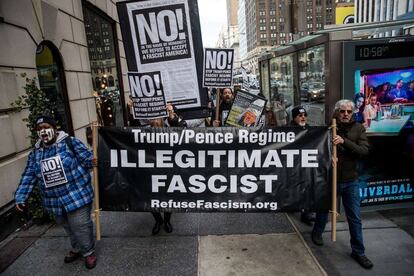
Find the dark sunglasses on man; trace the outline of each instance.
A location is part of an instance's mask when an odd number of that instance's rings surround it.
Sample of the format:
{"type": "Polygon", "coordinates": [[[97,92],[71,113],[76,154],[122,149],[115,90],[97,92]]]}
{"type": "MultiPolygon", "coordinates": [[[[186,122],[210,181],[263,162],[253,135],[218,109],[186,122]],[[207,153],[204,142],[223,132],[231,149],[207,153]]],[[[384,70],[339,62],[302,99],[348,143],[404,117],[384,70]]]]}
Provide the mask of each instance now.
{"type": "Polygon", "coordinates": [[[341,115],[342,114],[347,113],[347,114],[351,114],[354,112],[351,110],[340,110],[341,115]]]}

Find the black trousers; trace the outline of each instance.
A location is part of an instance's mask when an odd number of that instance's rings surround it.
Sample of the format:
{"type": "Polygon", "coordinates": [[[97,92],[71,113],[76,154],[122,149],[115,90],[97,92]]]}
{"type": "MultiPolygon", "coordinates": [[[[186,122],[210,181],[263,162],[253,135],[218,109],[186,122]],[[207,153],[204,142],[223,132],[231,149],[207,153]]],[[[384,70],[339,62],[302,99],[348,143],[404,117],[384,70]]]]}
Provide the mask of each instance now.
{"type": "Polygon", "coordinates": [[[151,212],[156,222],[162,223],[163,221],[168,222],[170,222],[171,216],[172,213],[170,212],[164,212],[164,221],[161,214],[161,212],[151,212]]]}

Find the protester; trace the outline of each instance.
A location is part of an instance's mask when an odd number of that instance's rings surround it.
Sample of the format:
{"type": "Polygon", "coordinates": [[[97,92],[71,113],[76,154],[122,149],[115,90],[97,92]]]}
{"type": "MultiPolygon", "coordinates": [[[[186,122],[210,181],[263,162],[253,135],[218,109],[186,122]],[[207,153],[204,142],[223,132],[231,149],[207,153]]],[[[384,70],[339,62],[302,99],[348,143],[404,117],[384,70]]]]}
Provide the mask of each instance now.
{"type": "MultiPolygon", "coordinates": [[[[351,257],[357,261],[364,268],[369,269],[373,267],[373,263],[365,256],[365,249],[363,241],[362,227],[360,213],[360,198],[358,181],[357,164],[358,158],[368,154],[369,146],[364,127],[360,123],[355,122],[352,115],[354,111],[354,102],[347,100],[340,100],[335,104],[334,117],[337,121],[338,130],[336,135],[332,137],[333,144],[337,146],[338,157],[337,164],[337,170],[338,192],[341,197],[348,223],[351,239],[350,241],[352,250],[351,257]]],[[[324,231],[328,218],[328,212],[323,213],[317,213],[313,230],[311,236],[313,243],[322,247],[323,243],[322,234],[324,231]]]]}
{"type": "MultiPolygon", "coordinates": [[[[301,127],[305,129],[309,127],[307,123],[307,113],[305,109],[301,106],[296,106],[291,110],[292,118],[293,118],[291,122],[290,121],[290,126],[301,127]]],[[[301,212],[301,221],[306,224],[308,225],[312,225],[312,221],[316,220],[312,212],[308,212],[303,210],[301,212]]]]}
{"type": "MultiPolygon", "coordinates": [[[[167,104],[166,108],[168,115],[168,126],[164,122],[163,118],[153,119],[149,120],[150,127],[165,127],[169,126],[174,127],[187,127],[186,121],[179,116],[174,108],[171,104],[167,104]]],[[[155,220],[154,226],[152,230],[152,234],[154,235],[158,234],[160,230],[162,225],[164,224],[164,230],[168,233],[172,233],[173,229],[171,222],[171,212],[164,212],[164,220],[160,212],[151,212],[155,220]]]]}
{"type": "Polygon", "coordinates": [[[64,259],[64,263],[70,263],[83,256],[85,260],[85,266],[89,269],[96,267],[97,259],[95,252],[95,239],[93,233],[93,225],[90,214],[93,197],[93,189],[91,183],[90,169],[97,164],[97,160],[93,160],[91,151],[78,139],[70,136],[62,131],[57,131],[57,123],[51,116],[41,116],[36,119],[35,124],[39,139],[28,156],[28,160],[19,185],[15,194],[16,210],[24,211],[27,200],[35,185],[39,187],[45,209],[54,216],[57,223],[63,226],[70,239],[72,249],[64,259]]]}
{"type": "Polygon", "coordinates": [[[226,120],[231,108],[234,98],[234,93],[231,88],[225,88],[222,90],[221,97],[221,102],[219,108],[219,117],[217,121],[215,117],[215,112],[213,112],[212,117],[212,126],[216,127],[223,126],[226,120]]]}
{"type": "Polygon", "coordinates": [[[138,126],[142,126],[142,125],[139,119],[135,119],[133,114],[134,112],[133,101],[131,95],[130,95],[127,103],[128,111],[128,118],[129,126],[133,126],[131,127],[138,126]]]}

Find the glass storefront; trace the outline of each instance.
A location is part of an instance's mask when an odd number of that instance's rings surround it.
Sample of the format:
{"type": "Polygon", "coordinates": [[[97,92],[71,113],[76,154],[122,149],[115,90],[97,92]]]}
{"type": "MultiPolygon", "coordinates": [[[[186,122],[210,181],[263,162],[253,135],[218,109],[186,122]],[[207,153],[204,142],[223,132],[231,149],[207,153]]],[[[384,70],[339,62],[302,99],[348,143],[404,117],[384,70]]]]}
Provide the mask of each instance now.
{"type": "Polygon", "coordinates": [[[301,103],[307,110],[308,114],[308,120],[311,125],[323,125],[325,120],[325,53],[325,45],[320,45],[298,52],[298,59],[299,95],[301,103]]]}
{"type": "MultiPolygon", "coordinates": [[[[270,93],[268,84],[269,82],[269,73],[268,62],[266,61],[264,61],[260,63],[260,77],[261,83],[260,85],[262,94],[263,94],[266,99],[270,99],[270,93]]],[[[267,107],[270,108],[270,103],[268,100],[267,105],[267,107]]]]}
{"type": "Polygon", "coordinates": [[[288,107],[294,105],[293,74],[293,55],[287,55],[270,59],[270,87],[272,96],[271,101],[278,101],[284,103],[288,107]]]}
{"type": "Polygon", "coordinates": [[[119,86],[118,73],[115,51],[116,42],[114,38],[113,24],[109,19],[85,5],[83,7],[84,21],[90,61],[93,87],[97,110],[98,118],[101,124],[105,126],[124,126],[120,88],[119,86]]]}

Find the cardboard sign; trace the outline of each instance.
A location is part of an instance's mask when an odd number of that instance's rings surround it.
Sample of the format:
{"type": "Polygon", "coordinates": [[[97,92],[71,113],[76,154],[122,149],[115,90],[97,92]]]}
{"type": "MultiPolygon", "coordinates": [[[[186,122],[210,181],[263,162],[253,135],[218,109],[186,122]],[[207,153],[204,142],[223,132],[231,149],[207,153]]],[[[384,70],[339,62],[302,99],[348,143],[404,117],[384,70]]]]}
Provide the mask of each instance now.
{"type": "Polygon", "coordinates": [[[157,71],[163,76],[163,92],[165,100],[180,109],[202,109],[202,102],[206,100],[206,96],[201,96],[201,64],[202,52],[196,49],[201,49],[201,34],[195,31],[199,30],[197,8],[190,0],[154,0],[150,1],[117,2],[121,28],[129,71],[143,73],[157,71]]]}
{"type": "Polygon", "coordinates": [[[149,72],[145,73],[129,72],[128,75],[128,80],[132,98],[133,104],[133,115],[135,119],[145,119],[158,118],[167,116],[167,113],[165,109],[166,105],[162,82],[161,74],[158,70],[157,72],[149,72]]]}
{"type": "Polygon", "coordinates": [[[63,168],[63,164],[61,159],[59,155],[53,157],[42,160],[41,161],[41,169],[42,175],[46,188],[49,188],[67,183],[67,179],[63,168]]]}
{"type": "Polygon", "coordinates": [[[203,87],[212,87],[221,88],[232,87],[233,79],[233,67],[234,53],[234,49],[206,48],[204,53],[203,82],[203,87]]]}
{"type": "Polygon", "coordinates": [[[266,99],[256,95],[242,91],[238,91],[233,102],[231,109],[226,121],[226,126],[249,127],[254,127],[258,126],[261,116],[266,105],[266,99]]]}

